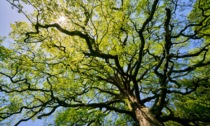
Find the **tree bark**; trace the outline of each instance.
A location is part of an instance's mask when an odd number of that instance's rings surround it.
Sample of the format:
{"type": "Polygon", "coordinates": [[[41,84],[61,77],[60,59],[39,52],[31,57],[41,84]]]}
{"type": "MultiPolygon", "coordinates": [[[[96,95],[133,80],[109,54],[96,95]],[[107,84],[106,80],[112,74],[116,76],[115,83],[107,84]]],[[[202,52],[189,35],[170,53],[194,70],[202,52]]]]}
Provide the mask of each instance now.
{"type": "Polygon", "coordinates": [[[149,108],[144,107],[140,109],[138,108],[136,108],[134,112],[135,112],[136,121],[137,121],[139,126],[164,126],[164,124],[157,119],[155,117],[149,110],[149,108]]]}
{"type": "Polygon", "coordinates": [[[135,117],[135,119],[136,123],[140,126],[164,126],[164,124],[156,118],[154,114],[150,111],[150,109],[144,106],[142,106],[134,96],[130,95],[129,97],[130,101],[129,105],[132,109],[134,113],[135,117]]]}

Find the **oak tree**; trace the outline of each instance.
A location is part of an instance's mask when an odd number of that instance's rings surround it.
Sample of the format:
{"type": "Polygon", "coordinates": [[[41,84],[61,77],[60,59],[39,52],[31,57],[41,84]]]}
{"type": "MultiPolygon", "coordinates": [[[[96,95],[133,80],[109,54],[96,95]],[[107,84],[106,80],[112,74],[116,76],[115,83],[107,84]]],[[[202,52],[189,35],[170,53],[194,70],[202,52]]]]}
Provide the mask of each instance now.
{"type": "Polygon", "coordinates": [[[39,0],[6,0],[20,13],[24,14],[29,22],[17,22],[11,25],[12,29],[10,36],[14,41],[13,45],[10,49],[0,46],[4,51],[0,50],[0,101],[0,120],[5,123],[12,118],[16,126],[24,121],[37,118],[39,119],[56,114],[55,125],[135,125],[139,126],[190,125],[206,125],[210,124],[210,99],[208,99],[210,83],[210,71],[209,67],[210,61],[209,41],[210,15],[210,3],[206,0],[172,0],[168,1],[164,0],[39,0]],[[28,13],[24,6],[31,6],[33,9],[33,13],[28,13]]]}

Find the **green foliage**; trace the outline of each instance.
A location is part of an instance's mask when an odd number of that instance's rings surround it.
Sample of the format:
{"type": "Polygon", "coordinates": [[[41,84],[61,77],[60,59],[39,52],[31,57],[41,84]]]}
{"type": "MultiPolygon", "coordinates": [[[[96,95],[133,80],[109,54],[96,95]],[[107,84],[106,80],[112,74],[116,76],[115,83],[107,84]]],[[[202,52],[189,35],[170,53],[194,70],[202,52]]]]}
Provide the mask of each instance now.
{"type": "MultiPolygon", "coordinates": [[[[47,117],[56,112],[55,121],[56,125],[118,125],[140,125],[140,123],[150,123],[172,125],[205,125],[209,124],[210,112],[209,86],[210,81],[209,70],[210,61],[209,40],[210,3],[204,0],[199,0],[195,1],[191,0],[187,2],[178,1],[150,0],[71,0],[44,0],[40,1],[34,0],[7,0],[15,7],[29,19],[29,22],[16,22],[11,25],[12,29],[10,36],[15,42],[9,50],[1,44],[0,49],[0,96],[6,96],[0,99],[0,120],[10,119],[19,113],[23,118],[17,124],[25,120],[47,117]],[[29,14],[24,11],[24,5],[28,5],[33,7],[33,13],[29,14]],[[142,110],[151,110],[146,113],[142,110]]],[[[5,41],[0,37],[0,42],[5,41]]]]}
{"type": "Polygon", "coordinates": [[[87,125],[96,126],[101,125],[105,126],[114,125],[131,125],[132,123],[132,119],[128,116],[122,114],[118,114],[111,112],[111,113],[106,111],[100,110],[99,110],[79,109],[75,110],[71,108],[65,110],[61,110],[59,113],[58,111],[56,115],[55,125],[58,126],[75,125],[87,125]]]}
{"type": "Polygon", "coordinates": [[[12,54],[12,50],[10,50],[6,48],[2,45],[3,41],[5,41],[6,37],[4,37],[0,36],[0,61],[2,61],[6,59],[8,57],[10,57],[8,56],[12,54]]]}

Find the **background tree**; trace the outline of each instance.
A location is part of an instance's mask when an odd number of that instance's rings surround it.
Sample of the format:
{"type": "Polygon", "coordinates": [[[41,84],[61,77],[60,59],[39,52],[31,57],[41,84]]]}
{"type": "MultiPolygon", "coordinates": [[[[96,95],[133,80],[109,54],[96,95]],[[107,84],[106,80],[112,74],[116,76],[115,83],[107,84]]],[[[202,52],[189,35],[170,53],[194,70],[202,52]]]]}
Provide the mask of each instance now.
{"type": "Polygon", "coordinates": [[[209,66],[210,62],[209,51],[208,33],[209,26],[210,2],[203,0],[195,1],[191,0],[183,2],[176,0],[167,1],[155,0],[81,0],[74,1],[68,0],[44,0],[40,1],[34,0],[7,0],[12,6],[16,8],[28,18],[29,23],[23,22],[17,22],[11,26],[13,30],[10,35],[15,41],[14,46],[8,52],[6,58],[1,58],[0,67],[1,86],[0,84],[1,98],[0,119],[4,121],[19,115],[20,119],[14,119],[16,125],[28,120],[36,118],[42,118],[54,114],[58,109],[55,123],[59,125],[133,125],[152,126],[175,125],[205,125],[210,123],[209,118],[209,100],[208,96],[210,76],[209,75],[209,66]],[[28,14],[24,9],[24,5],[31,5],[34,10],[34,14],[28,14]]]}

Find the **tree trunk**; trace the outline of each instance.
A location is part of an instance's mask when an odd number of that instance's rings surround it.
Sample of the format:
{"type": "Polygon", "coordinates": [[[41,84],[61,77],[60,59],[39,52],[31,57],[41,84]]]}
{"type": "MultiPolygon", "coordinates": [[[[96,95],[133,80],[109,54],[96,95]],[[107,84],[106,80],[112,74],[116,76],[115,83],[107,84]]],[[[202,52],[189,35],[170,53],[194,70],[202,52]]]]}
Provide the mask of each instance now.
{"type": "Polygon", "coordinates": [[[137,121],[139,126],[164,126],[164,124],[157,120],[149,110],[149,109],[145,107],[140,109],[138,108],[136,108],[135,111],[136,121],[137,121]]]}
{"type": "Polygon", "coordinates": [[[140,126],[164,126],[164,124],[158,120],[150,110],[150,109],[146,107],[141,105],[138,101],[133,95],[129,95],[129,97],[130,103],[128,104],[130,109],[131,107],[135,115],[135,119],[136,123],[140,126]]]}

